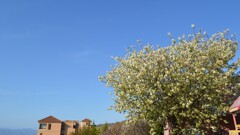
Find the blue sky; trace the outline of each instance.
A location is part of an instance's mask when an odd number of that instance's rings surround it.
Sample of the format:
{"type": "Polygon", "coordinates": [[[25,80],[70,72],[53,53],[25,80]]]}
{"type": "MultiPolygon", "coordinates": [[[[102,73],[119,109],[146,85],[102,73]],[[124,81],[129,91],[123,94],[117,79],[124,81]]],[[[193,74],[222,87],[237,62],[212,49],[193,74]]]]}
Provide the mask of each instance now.
{"type": "MultiPolygon", "coordinates": [[[[96,123],[112,122],[124,120],[124,116],[108,109],[113,103],[109,94],[111,90],[98,80],[98,76],[105,74],[109,67],[115,63],[110,56],[123,56],[126,52],[126,48],[130,46],[137,46],[136,40],[141,40],[143,44],[149,43],[156,45],[166,46],[171,43],[166,33],[171,32],[175,39],[182,34],[187,34],[192,33],[191,24],[195,24],[196,28],[201,27],[210,34],[229,28],[231,32],[236,32],[239,41],[240,28],[239,24],[240,14],[239,1],[235,0],[210,1],[204,0],[185,0],[179,1],[175,0],[161,1],[154,0],[150,1],[142,0],[107,0],[103,1],[81,0],[9,0],[5,1],[0,1],[0,105],[1,109],[0,114],[0,127],[11,128],[38,128],[37,120],[50,115],[53,115],[62,120],[71,119],[75,119],[80,120],[86,117],[93,119],[96,123]]],[[[237,56],[238,58],[240,53],[238,49],[237,56]]]]}

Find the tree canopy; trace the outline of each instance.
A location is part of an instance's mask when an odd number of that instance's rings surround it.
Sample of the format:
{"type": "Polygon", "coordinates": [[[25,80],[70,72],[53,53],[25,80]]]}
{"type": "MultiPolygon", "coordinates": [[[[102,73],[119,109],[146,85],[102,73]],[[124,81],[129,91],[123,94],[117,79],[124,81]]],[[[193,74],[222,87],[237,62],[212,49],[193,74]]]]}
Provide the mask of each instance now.
{"type": "Polygon", "coordinates": [[[193,134],[197,132],[213,131],[217,130],[220,116],[227,112],[229,106],[233,101],[239,91],[240,82],[236,80],[239,76],[238,69],[240,65],[240,60],[233,62],[231,61],[236,54],[238,44],[234,37],[229,35],[227,30],[223,32],[219,32],[209,37],[206,33],[201,30],[197,33],[190,34],[187,38],[184,34],[175,41],[170,34],[169,35],[172,41],[172,45],[165,47],[155,47],[151,45],[147,45],[138,51],[134,48],[128,51],[126,57],[116,57],[117,64],[108,71],[106,75],[100,77],[100,80],[110,87],[114,87],[115,103],[113,107],[117,112],[126,113],[130,121],[134,121],[142,119],[147,121],[151,128],[151,134],[153,135],[159,127],[168,124],[171,128],[174,134],[193,134]]]}

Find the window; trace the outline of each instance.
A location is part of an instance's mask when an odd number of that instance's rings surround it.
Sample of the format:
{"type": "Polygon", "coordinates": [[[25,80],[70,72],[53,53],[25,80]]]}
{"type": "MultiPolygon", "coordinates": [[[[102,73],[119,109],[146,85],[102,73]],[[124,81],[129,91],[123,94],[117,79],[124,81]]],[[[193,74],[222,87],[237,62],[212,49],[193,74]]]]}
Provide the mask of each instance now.
{"type": "Polygon", "coordinates": [[[39,129],[46,129],[47,125],[48,124],[40,124],[39,129]]]}
{"type": "Polygon", "coordinates": [[[51,130],[51,124],[48,124],[48,130],[51,130]]]}
{"type": "Polygon", "coordinates": [[[73,128],[76,128],[78,126],[74,125],[73,124],[73,128]]]}
{"type": "Polygon", "coordinates": [[[61,128],[62,131],[66,130],[65,129],[65,125],[66,124],[62,123],[61,128]]]}

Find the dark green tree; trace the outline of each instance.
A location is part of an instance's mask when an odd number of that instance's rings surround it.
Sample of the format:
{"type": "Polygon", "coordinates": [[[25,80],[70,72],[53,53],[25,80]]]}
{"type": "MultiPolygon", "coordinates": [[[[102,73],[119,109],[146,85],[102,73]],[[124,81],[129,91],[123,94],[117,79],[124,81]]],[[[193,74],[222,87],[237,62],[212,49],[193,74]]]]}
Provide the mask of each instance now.
{"type": "Polygon", "coordinates": [[[73,133],[70,135],[98,135],[98,130],[95,126],[91,126],[89,127],[85,126],[81,128],[80,128],[77,133],[73,133]]]}

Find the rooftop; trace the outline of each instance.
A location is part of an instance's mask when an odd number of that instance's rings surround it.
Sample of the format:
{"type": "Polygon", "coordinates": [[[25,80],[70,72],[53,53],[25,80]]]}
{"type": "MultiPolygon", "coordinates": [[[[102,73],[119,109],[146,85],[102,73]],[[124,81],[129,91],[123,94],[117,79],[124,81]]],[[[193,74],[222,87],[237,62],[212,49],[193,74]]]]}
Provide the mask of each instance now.
{"type": "Polygon", "coordinates": [[[52,116],[49,116],[45,118],[38,121],[40,123],[62,123],[62,121],[52,116]]]}
{"type": "Polygon", "coordinates": [[[229,109],[229,112],[233,112],[239,110],[240,108],[240,95],[237,99],[237,100],[234,101],[234,102],[229,109]]]}
{"type": "Polygon", "coordinates": [[[86,118],[87,119],[82,120],[82,122],[93,122],[91,120],[86,118]]]}

